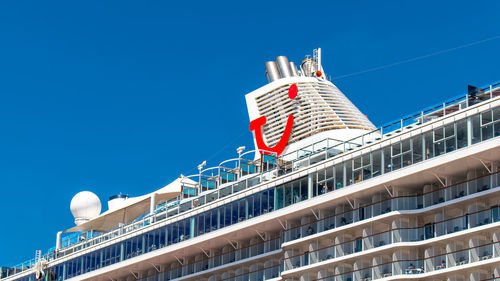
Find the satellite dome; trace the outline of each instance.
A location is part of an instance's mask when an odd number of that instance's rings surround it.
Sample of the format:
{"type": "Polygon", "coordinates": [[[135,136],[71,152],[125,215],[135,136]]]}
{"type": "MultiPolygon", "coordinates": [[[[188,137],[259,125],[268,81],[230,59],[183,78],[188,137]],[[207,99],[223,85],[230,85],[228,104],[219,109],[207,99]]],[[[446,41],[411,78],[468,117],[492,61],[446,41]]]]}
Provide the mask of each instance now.
{"type": "Polygon", "coordinates": [[[70,205],[70,209],[75,219],[75,224],[79,225],[96,217],[100,214],[101,210],[101,204],[100,200],[97,195],[91,192],[87,191],[83,191],[76,194],[72,199],[70,205]]]}

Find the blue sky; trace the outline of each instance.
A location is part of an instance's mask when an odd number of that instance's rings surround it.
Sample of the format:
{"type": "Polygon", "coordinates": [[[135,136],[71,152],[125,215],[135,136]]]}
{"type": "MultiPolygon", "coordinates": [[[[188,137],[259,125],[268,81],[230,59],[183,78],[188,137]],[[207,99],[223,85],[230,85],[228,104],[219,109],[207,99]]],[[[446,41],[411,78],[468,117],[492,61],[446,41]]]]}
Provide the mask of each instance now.
{"type": "Polygon", "coordinates": [[[284,54],[297,63],[319,45],[323,50],[323,66],[334,82],[377,126],[464,93],[468,84],[483,85],[500,80],[500,39],[494,40],[415,61],[340,79],[336,77],[440,51],[500,35],[500,24],[494,12],[500,9],[499,1],[417,1],[327,1],[311,2],[278,1],[224,2],[202,1],[93,1],[77,2],[1,1],[0,6],[0,209],[2,224],[0,231],[0,265],[13,265],[34,257],[36,249],[46,250],[55,245],[56,232],[74,226],[69,207],[71,197],[81,190],[89,190],[97,194],[105,206],[108,196],[121,192],[134,196],[150,192],[172,181],[181,174],[195,174],[197,165],[204,160],[214,166],[225,159],[235,157],[237,146],[253,147],[244,98],[245,94],[265,84],[264,62],[284,54]]]}

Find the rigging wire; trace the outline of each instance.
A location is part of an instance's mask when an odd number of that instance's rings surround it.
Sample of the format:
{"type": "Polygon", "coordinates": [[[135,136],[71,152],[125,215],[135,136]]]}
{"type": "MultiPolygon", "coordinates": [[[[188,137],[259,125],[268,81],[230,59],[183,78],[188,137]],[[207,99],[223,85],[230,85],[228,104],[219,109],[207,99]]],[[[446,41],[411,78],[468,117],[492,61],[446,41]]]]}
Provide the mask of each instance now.
{"type": "Polygon", "coordinates": [[[477,41],[444,50],[438,51],[424,55],[419,56],[404,60],[389,64],[375,67],[360,71],[334,77],[332,77],[332,80],[336,80],[349,77],[366,73],[379,70],[384,69],[403,64],[423,59],[430,57],[465,48],[483,43],[494,40],[499,39],[500,35],[499,35],[477,41]]]}
{"type": "MultiPolygon", "coordinates": [[[[451,48],[446,49],[423,55],[400,61],[393,63],[375,67],[360,71],[338,76],[336,77],[332,77],[332,80],[336,80],[353,76],[384,69],[403,64],[419,60],[438,55],[457,50],[465,48],[484,43],[490,41],[495,40],[500,38],[500,35],[491,37],[451,48]]],[[[242,132],[241,134],[231,141],[227,143],[219,150],[213,154],[205,160],[211,160],[224,151],[228,146],[232,145],[244,135],[249,132],[242,132]]],[[[196,167],[187,172],[189,174],[196,171],[196,167]]]]}
{"type": "MultiPolygon", "coordinates": [[[[227,143],[220,149],[216,152],[212,154],[212,155],[205,159],[205,161],[208,161],[213,159],[228,148],[230,145],[234,145],[236,142],[236,141],[240,139],[245,135],[249,133],[248,131],[243,131],[240,135],[235,137],[234,139],[227,143]]],[[[196,167],[186,172],[187,175],[191,175],[192,173],[197,172],[197,168],[196,167]]]]}

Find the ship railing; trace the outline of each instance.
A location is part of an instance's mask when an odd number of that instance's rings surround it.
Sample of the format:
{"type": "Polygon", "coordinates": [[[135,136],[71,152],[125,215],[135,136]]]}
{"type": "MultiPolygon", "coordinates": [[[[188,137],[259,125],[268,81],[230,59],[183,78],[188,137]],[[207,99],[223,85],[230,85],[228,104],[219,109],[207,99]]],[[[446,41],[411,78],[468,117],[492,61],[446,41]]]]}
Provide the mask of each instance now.
{"type": "Polygon", "coordinates": [[[237,281],[258,280],[268,280],[272,279],[277,278],[280,276],[280,268],[279,264],[274,266],[270,266],[240,274],[232,276],[225,277],[220,280],[223,281],[237,281]]]}
{"type": "MultiPolygon", "coordinates": [[[[65,236],[61,238],[61,248],[66,248],[72,245],[77,244],[81,242],[89,239],[93,237],[94,236],[100,234],[97,232],[77,232],[73,233],[69,233],[65,236]]],[[[49,249],[49,253],[50,251],[54,249],[49,249]]]]}
{"type": "MultiPolygon", "coordinates": [[[[355,149],[398,133],[446,115],[454,107],[461,109],[484,102],[490,99],[500,96],[500,82],[479,89],[473,100],[469,94],[452,99],[439,105],[427,108],[418,113],[410,115],[399,120],[382,126],[378,129],[347,141],[331,139],[323,140],[292,154],[277,157],[275,153],[269,151],[259,150],[248,151],[240,155],[238,168],[240,175],[234,182],[228,182],[215,188],[216,193],[211,193],[211,200],[205,200],[206,203],[216,200],[271,179],[297,170],[321,161],[355,149]],[[262,157],[254,161],[243,158],[250,153],[260,153],[262,157]],[[238,185],[240,180],[244,180],[245,184],[238,185]]],[[[199,190],[176,198],[175,204],[167,203],[167,207],[161,206],[156,212],[128,225],[133,229],[147,225],[156,218],[167,218],[196,207],[192,202],[180,202],[187,198],[200,196],[199,190]]],[[[125,225],[105,233],[100,233],[95,237],[78,242],[76,244],[68,243],[68,247],[58,252],[68,251],[72,252],[85,247],[84,245],[93,245],[95,241],[105,240],[120,234],[125,225]]],[[[22,271],[30,268],[34,262],[30,260],[13,267],[22,271]]],[[[61,255],[59,253],[50,252],[43,257],[48,260],[61,255]]],[[[201,187],[201,179],[198,183],[197,190],[201,187]]],[[[224,169],[217,169],[222,171],[226,173],[224,169]]]]}
{"type": "Polygon", "coordinates": [[[201,274],[205,271],[217,268],[218,267],[252,258],[264,254],[280,250],[280,237],[252,244],[239,249],[213,256],[205,258],[201,260],[180,266],[176,268],[164,271],[161,275],[169,280],[172,279],[180,278],[197,273],[197,274],[201,274]]]}
{"type": "MultiPolygon", "coordinates": [[[[76,245],[69,249],[64,249],[57,253],[51,255],[47,255],[46,260],[50,260],[61,257],[79,250],[104,242],[108,240],[131,232],[147,226],[152,222],[166,218],[165,212],[155,214],[146,216],[140,220],[120,227],[110,232],[104,233],[89,240],[76,245]]],[[[481,178],[475,180],[480,183],[481,187],[478,189],[474,187],[478,184],[474,182],[469,183],[471,187],[466,190],[475,190],[477,192],[489,189],[489,186],[484,184],[493,180],[493,179],[485,180],[481,178]]],[[[349,213],[345,213],[343,217],[338,219],[340,225],[348,224],[353,222],[352,218],[349,217],[349,213]],[[346,217],[345,221],[341,219],[346,217]]],[[[388,207],[379,213],[390,212],[390,202],[385,202],[388,207]]],[[[384,202],[380,202],[382,203],[373,208],[374,210],[383,209],[384,202]]],[[[410,201],[406,198],[397,198],[395,199],[406,202],[410,201]]],[[[285,238],[291,236],[289,229],[285,234],[285,238]]],[[[184,211],[181,209],[172,216],[184,211]]],[[[442,203],[441,201],[436,201],[435,204],[442,203]]],[[[440,194],[444,192],[443,190],[439,190],[440,194]]],[[[499,179],[494,179],[494,180],[496,183],[499,179]]],[[[413,202],[419,200],[410,200],[413,202]]],[[[375,210],[373,213],[378,214],[375,210]]],[[[186,205],[191,206],[191,203],[186,205]]],[[[458,187],[460,185],[453,185],[458,187]]],[[[435,195],[430,197],[436,197],[435,195]]],[[[331,220],[331,218],[327,218],[331,220]]]]}
{"type": "MultiPolygon", "coordinates": [[[[217,280],[226,281],[244,281],[253,280],[258,281],[275,279],[280,276],[280,265],[272,265],[266,266],[253,270],[248,271],[248,268],[244,266],[229,269],[222,274],[221,279],[217,280]],[[235,272],[243,272],[238,274],[235,272]]],[[[159,273],[154,276],[138,279],[138,281],[153,281],[168,280],[177,279],[176,275],[182,275],[177,272],[181,270],[172,270],[159,273]]]]}
{"type": "MultiPolygon", "coordinates": [[[[69,247],[60,249],[54,257],[61,257],[79,250],[101,243],[108,240],[128,233],[149,225],[154,222],[156,222],[182,213],[231,194],[240,191],[237,186],[232,185],[216,190],[215,197],[213,192],[211,200],[207,200],[209,194],[203,194],[203,198],[199,196],[177,201],[172,204],[172,202],[160,205],[153,214],[149,214],[136,221],[118,227],[105,233],[100,233],[87,240],[74,244],[69,247]]],[[[245,188],[258,184],[258,175],[257,178],[248,178],[245,188]]]]}
{"type": "MultiPolygon", "coordinates": [[[[381,135],[375,131],[352,140],[343,142],[338,140],[331,139],[327,139],[314,144],[296,153],[298,159],[293,161],[289,161],[286,155],[277,158],[269,152],[259,151],[264,156],[259,159],[252,161],[244,158],[245,155],[256,152],[254,151],[249,151],[240,155],[238,164],[241,175],[236,180],[219,185],[217,177],[224,176],[224,171],[230,168],[224,167],[214,167],[209,169],[217,172],[217,176],[207,175],[202,176],[213,180],[213,187],[201,193],[192,186],[190,192],[186,193],[184,197],[179,200],[179,204],[170,209],[163,217],[170,217],[192,209],[250,187],[262,182],[312,164],[362,146],[369,143],[368,139],[375,141],[381,139],[381,135]],[[266,177],[262,176],[271,170],[273,172],[266,177]],[[244,171],[250,172],[244,176],[244,171]]],[[[491,86],[491,90],[485,94],[489,95],[485,98],[498,96],[499,83],[491,86]]],[[[454,99],[443,104],[443,109],[464,99],[454,99]]],[[[424,116],[436,111],[438,107],[431,107],[423,111],[424,116]]],[[[408,117],[400,120],[412,120],[412,118],[408,117]]],[[[198,189],[202,182],[200,179],[198,189]]],[[[226,164],[227,160],[220,164],[226,164]]],[[[197,178],[202,178],[199,174],[197,178]]]]}
{"type": "MultiPolygon", "coordinates": [[[[345,241],[336,243],[311,251],[301,254],[289,257],[283,260],[284,270],[290,270],[299,266],[303,266],[313,264],[367,250],[402,242],[418,242],[433,238],[466,230],[470,230],[478,227],[500,222],[499,211],[499,207],[497,206],[492,208],[471,213],[416,227],[402,227],[385,230],[345,241]],[[474,223],[471,221],[478,221],[474,223]]],[[[487,252],[486,250],[482,250],[480,253],[487,252]]]]}
{"type": "Polygon", "coordinates": [[[187,177],[194,178],[198,177],[198,188],[197,195],[207,191],[211,191],[230,183],[238,182],[242,177],[254,174],[259,175],[274,170],[276,167],[277,161],[277,157],[276,153],[260,149],[258,150],[253,150],[240,154],[238,158],[229,159],[222,162],[217,166],[203,169],[203,166],[199,166],[200,170],[199,174],[189,176],[187,177]],[[250,160],[243,157],[247,155],[254,154],[258,153],[262,155],[258,160],[250,160]],[[235,167],[227,167],[232,161],[235,167]]]}
{"type": "MultiPolygon", "coordinates": [[[[366,204],[354,209],[327,216],[319,220],[314,220],[313,222],[296,225],[289,228],[284,232],[284,241],[288,242],[322,232],[388,213],[392,211],[415,210],[444,203],[481,192],[498,188],[500,183],[500,172],[494,173],[452,185],[433,191],[423,192],[419,194],[398,196],[387,198],[368,204],[366,204]]],[[[477,218],[471,214],[471,218],[470,225],[475,226],[477,219],[477,223],[484,223],[485,219],[494,220],[490,217],[477,218]]],[[[500,216],[499,212],[494,214],[500,216]]],[[[497,221],[497,218],[493,219],[497,221]]]]}
{"type": "MultiPolygon", "coordinates": [[[[392,261],[387,258],[382,260],[377,265],[372,265],[372,259],[367,259],[359,258],[353,263],[359,268],[355,269],[346,265],[339,265],[335,268],[335,272],[321,278],[315,279],[316,280],[374,280],[401,275],[411,275],[428,273],[469,264],[481,262],[499,257],[500,240],[496,242],[488,242],[475,246],[453,251],[448,251],[427,257],[422,257],[417,253],[412,252],[404,253],[398,260],[392,261]]],[[[300,264],[293,268],[300,268],[300,264]]],[[[438,246],[434,248],[438,251],[438,246]]]]}

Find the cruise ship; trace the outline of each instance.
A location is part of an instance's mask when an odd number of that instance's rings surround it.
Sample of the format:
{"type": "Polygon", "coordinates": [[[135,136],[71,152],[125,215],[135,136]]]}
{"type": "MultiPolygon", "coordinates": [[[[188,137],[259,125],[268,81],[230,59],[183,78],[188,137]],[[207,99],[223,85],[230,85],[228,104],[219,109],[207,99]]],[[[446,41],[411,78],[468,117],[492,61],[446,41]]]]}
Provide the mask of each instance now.
{"type": "Polygon", "coordinates": [[[151,193],[135,197],[120,194],[110,197],[107,210],[101,213],[101,202],[96,194],[86,191],[79,192],[70,203],[76,224],[54,235],[55,247],[46,251],[37,251],[34,258],[18,265],[1,268],[1,280],[31,281],[40,280],[156,281],[163,280],[246,281],[308,281],[431,280],[453,281],[468,280],[500,280],[500,82],[480,87],[470,86],[461,95],[377,128],[328,78],[321,64],[321,49],[317,48],[298,65],[281,56],[265,64],[267,84],[245,96],[255,148],[235,147],[235,156],[213,167],[201,162],[195,175],[180,175],[175,181],[151,193]]]}

